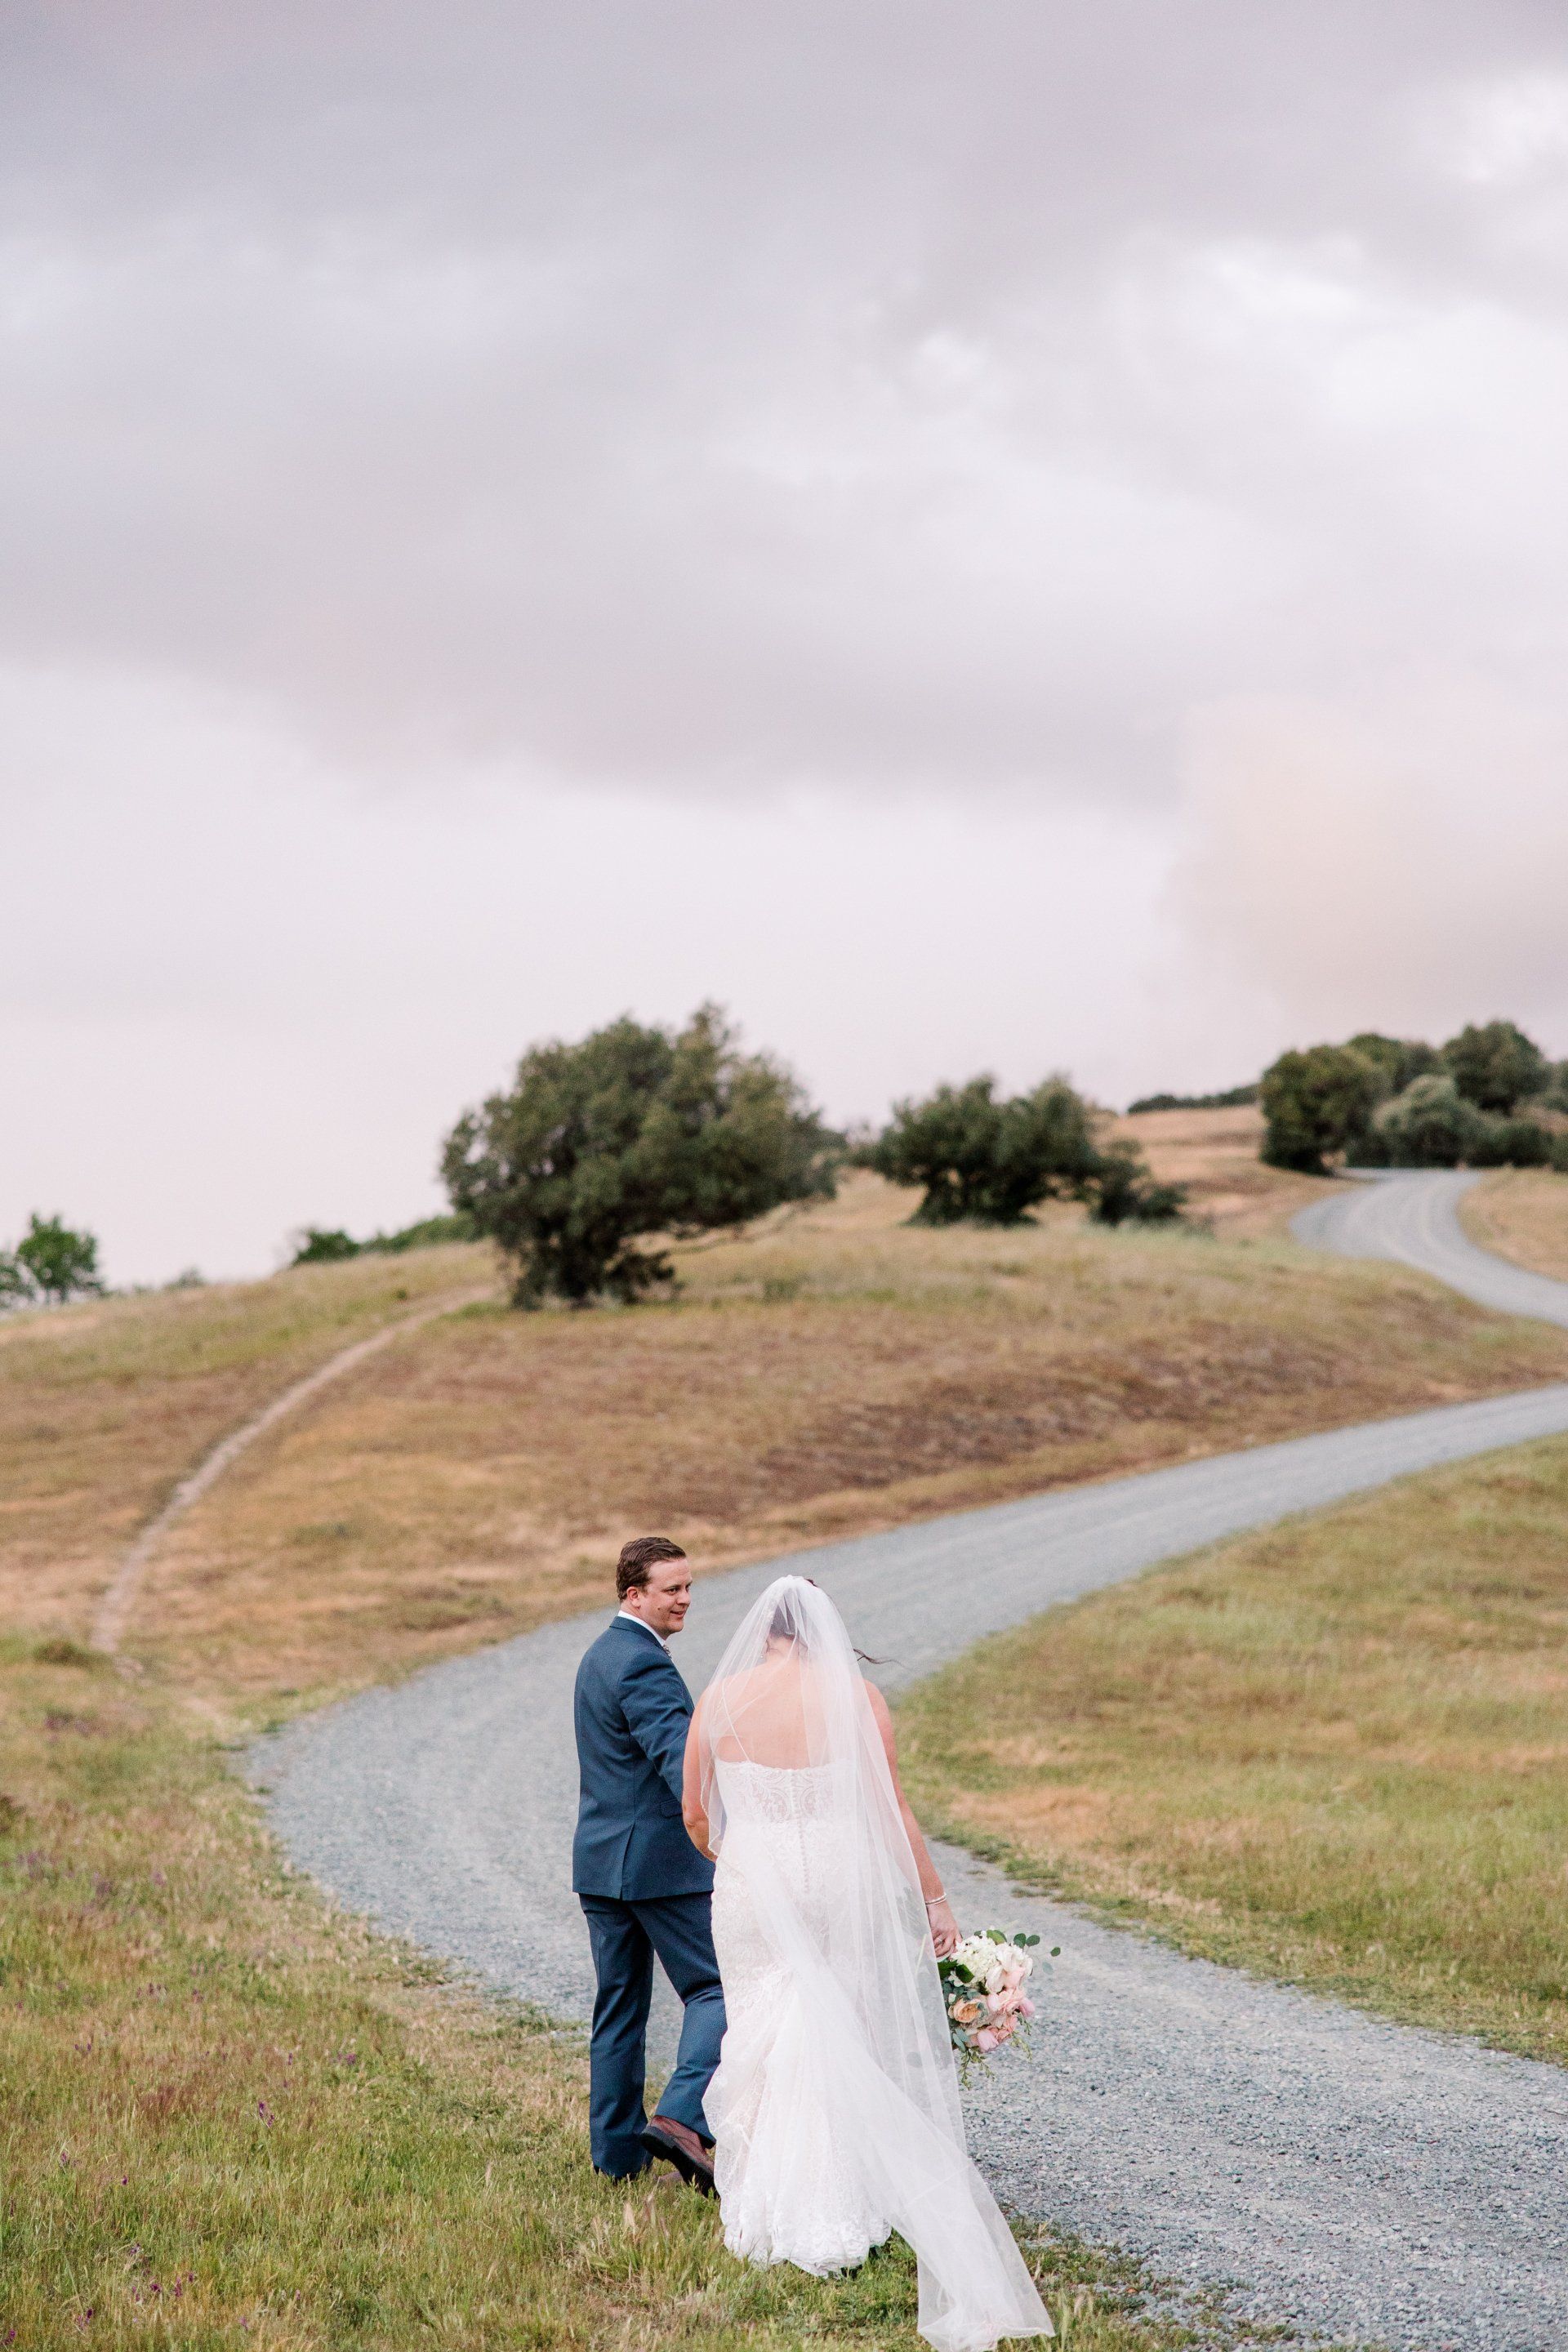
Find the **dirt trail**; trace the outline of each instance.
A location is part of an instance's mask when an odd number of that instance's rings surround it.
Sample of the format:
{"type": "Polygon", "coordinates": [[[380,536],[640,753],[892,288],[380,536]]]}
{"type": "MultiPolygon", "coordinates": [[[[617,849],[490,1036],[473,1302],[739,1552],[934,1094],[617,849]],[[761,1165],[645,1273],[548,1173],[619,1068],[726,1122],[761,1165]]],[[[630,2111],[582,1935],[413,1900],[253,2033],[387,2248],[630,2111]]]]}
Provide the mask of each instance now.
{"type": "Polygon", "coordinates": [[[256,1415],[220,1441],[176,1487],[160,1511],[145,1525],[121,1559],[100,1602],[89,1638],[93,1648],[111,1654],[118,1650],[147,1568],[171,1526],[198,1501],[252,1444],[320,1391],[396,1340],[435,1320],[493,1295],[489,1286],[450,1293],[390,1323],[347,1348],[283,1391],[256,1415]]]}

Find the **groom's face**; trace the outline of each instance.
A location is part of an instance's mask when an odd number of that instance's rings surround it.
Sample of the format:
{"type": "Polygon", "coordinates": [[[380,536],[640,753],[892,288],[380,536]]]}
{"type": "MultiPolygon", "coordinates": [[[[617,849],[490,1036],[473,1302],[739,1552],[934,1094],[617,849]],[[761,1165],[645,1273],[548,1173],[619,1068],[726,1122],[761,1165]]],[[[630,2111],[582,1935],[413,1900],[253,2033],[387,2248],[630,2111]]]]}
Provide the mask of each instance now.
{"type": "Polygon", "coordinates": [[[690,1601],[690,1571],[687,1561],[658,1562],[650,1568],[647,1585],[628,1591],[626,1605],[665,1639],[680,1630],[690,1601]]]}

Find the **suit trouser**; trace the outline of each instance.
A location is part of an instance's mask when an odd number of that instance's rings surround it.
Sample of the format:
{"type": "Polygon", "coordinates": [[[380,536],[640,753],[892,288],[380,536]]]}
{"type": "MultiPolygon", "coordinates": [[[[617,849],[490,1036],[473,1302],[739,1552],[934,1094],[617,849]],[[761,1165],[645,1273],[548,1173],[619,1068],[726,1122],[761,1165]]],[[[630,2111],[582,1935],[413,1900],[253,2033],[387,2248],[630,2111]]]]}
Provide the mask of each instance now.
{"type": "Polygon", "coordinates": [[[651,2159],[639,2137],[645,2125],[646,2032],[651,1996],[653,1962],[656,1953],[685,2009],[676,2065],[657,2112],[711,2139],[701,2100],[718,2062],[725,2024],[723,2000],[710,1927],[710,1896],[704,1892],[642,1901],[579,1895],[588,1925],[597,1984],[592,2027],[590,2118],[592,2157],[595,2169],[619,2179],[642,2170],[651,2159]]]}

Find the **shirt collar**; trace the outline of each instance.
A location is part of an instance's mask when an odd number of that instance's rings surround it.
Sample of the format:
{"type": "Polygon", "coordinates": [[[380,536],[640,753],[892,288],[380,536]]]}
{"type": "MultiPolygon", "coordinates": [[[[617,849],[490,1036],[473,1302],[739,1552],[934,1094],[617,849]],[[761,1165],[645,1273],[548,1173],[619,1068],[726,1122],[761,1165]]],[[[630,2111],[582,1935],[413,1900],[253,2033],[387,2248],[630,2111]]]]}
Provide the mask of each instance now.
{"type": "Polygon", "coordinates": [[[630,1622],[648,1634],[669,1654],[668,1643],[647,1622],[624,1607],[617,1611],[617,1617],[630,1622]]]}

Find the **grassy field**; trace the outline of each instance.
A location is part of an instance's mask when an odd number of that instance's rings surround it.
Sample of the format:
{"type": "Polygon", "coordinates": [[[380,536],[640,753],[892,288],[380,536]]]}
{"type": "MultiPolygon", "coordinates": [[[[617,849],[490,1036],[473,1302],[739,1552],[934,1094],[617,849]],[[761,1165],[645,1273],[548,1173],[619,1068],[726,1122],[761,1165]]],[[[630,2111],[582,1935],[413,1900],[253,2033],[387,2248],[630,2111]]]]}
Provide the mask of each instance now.
{"type": "Polygon", "coordinates": [[[130,1639],[139,1653],[214,1689],[257,1696],[344,1687],[595,1602],[627,1530],[656,1528],[678,1538],[704,1569],[1074,1482],[1415,1407],[1564,1377],[1568,1336],[1493,1318],[1403,1269],[1320,1258],[1279,1240],[1228,1241],[1196,1232],[1103,1232],[1070,1211],[1016,1233],[910,1229],[907,1198],[866,1177],[842,1196],[761,1236],[687,1252],[679,1299],[624,1313],[517,1315],[497,1305],[451,1317],[367,1365],[260,1445],[175,1530],[152,1570],[130,1639]]]}
{"type": "Polygon", "coordinates": [[[1152,1927],[1185,1950],[1298,1982],[1407,2021],[1477,2032],[1500,2046],[1568,2062],[1568,1442],[1553,1441],[1403,1483],[1380,1495],[1210,1550],[992,1641],[909,1697],[900,1712],[902,1750],[917,1807],[1042,1884],[1152,1927]]]}
{"type": "Polygon", "coordinates": [[[1493,1171],[1462,1198],[1459,1213],[1463,1224],[1477,1243],[1531,1270],[1568,1281],[1568,1177],[1549,1171],[1493,1171]]]}
{"type": "MultiPolygon", "coordinates": [[[[912,2264],[896,2246],[840,2283],[749,2269],[724,2253],[713,2210],[662,2173],[629,2190],[596,2181],[587,2162],[583,2052],[575,2040],[437,1982],[430,1965],[328,1913],[307,1885],[284,1874],[211,1734],[186,1704],[55,1639],[42,1658],[12,1641],[0,1654],[0,2343],[47,2352],[64,2347],[183,2347],[190,2352],[401,2352],[423,2343],[492,2352],[916,2352],[912,2264]]],[[[1069,2352],[1162,2352],[1254,2339],[1225,2324],[1149,2316],[1144,2284],[1129,2265],[1035,2233],[1025,2241],[1069,2352]]]]}
{"type": "MultiPolygon", "coordinates": [[[[268,1437],[178,1529],[154,1567],[122,1673],[75,1648],[121,1548],[214,1441],[301,1374],[391,1318],[494,1278],[486,1252],[457,1249],[296,1271],[265,1283],[99,1303],[0,1326],[0,1592],[16,1634],[0,1657],[0,2086],[8,2125],[0,2176],[0,2344],[317,2347],[693,2347],[693,2352],[914,2352],[910,2265],[896,2250],[841,2284],[752,2273],[724,2255],[711,2211],[670,2185],[615,2192],[587,2168],[579,2044],[437,1980],[429,1966],[336,1917],[280,1868],[222,1746],[259,1717],[598,1601],[626,1528],[662,1523],[710,1567],[855,1529],[1313,1427],[1565,1376],[1568,1337],[1489,1318],[1404,1271],[1309,1257],[1279,1236],[1310,1184],[1256,1169],[1246,1115],[1163,1114],[1142,1137],[1161,1171],[1192,1181],[1208,1232],[1104,1234],[1063,1210],[1025,1233],[933,1234],[905,1227],[910,1201],[865,1178],[833,1205],[682,1251],[679,1301],[627,1314],[520,1316],[472,1307],[408,1337],[268,1437]]],[[[1181,1841],[1167,1881],[1086,1780],[1079,1845],[1036,1835],[1029,1791],[1061,1762],[1028,1675],[1007,1705],[1024,1747],[994,1755],[963,1741],[950,1683],[921,1704],[919,1770],[981,1841],[1006,1832],[1123,1910],[1222,1943],[1232,1929],[1220,1894],[1180,1885],[1181,1841]]],[[[1159,2352],[1249,2340],[1213,2312],[1172,2319],[1117,2261],[1037,2236],[1028,2242],[1070,2352],[1159,2352]]],[[[1300,1837],[1279,1776],[1236,1753],[1210,1791],[1209,1842],[1267,1881],[1268,1840],[1300,1837]]],[[[1371,1902],[1392,1958],[1349,1969],[1343,1988],[1416,2014],[1424,1962],[1399,1959],[1411,1869],[1371,1902]]],[[[1522,1757],[1548,1747],[1549,1700],[1494,1680],[1486,1701],[1522,1757]]],[[[1507,2039],[1506,1967],[1550,1968],[1499,1928],[1488,2029],[1507,2039]]],[[[1226,1953],[1310,1975],[1284,1930],[1226,1953]]],[[[1552,2000],[1515,1991],[1516,2026],[1552,2048],[1552,2000]]],[[[1542,1839],[1527,1805],[1506,1855],[1521,1889],[1542,1839]]],[[[1210,1618],[1192,1601],[1162,1625],[1183,1639],[1210,1618]]],[[[1537,1764],[1497,1769],[1534,1805],[1537,1764]]],[[[1333,1884],[1352,1903],[1354,1852],[1333,1884]]]]}

